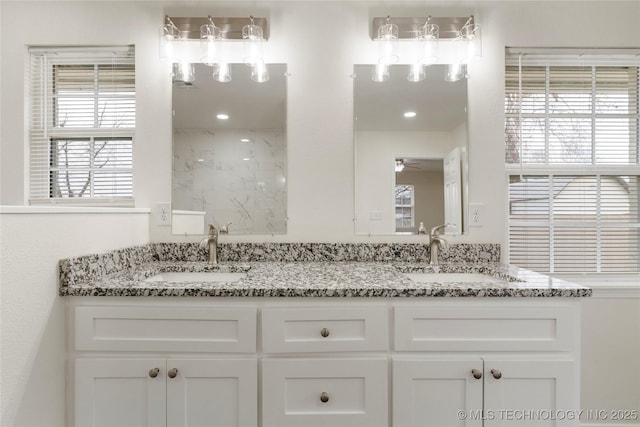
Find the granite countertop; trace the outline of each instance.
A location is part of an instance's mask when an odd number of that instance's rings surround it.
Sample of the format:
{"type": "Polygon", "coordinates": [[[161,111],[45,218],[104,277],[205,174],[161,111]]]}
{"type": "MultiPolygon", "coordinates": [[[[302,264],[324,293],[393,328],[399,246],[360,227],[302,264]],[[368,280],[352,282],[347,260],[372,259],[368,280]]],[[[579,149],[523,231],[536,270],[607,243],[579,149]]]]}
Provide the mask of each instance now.
{"type": "Polygon", "coordinates": [[[586,297],[591,295],[591,289],[523,269],[495,262],[447,263],[435,268],[424,262],[305,261],[301,262],[253,261],[230,261],[212,266],[203,261],[147,261],[89,280],[61,280],[60,295],[67,296],[197,296],[220,297],[586,297]],[[235,282],[165,281],[146,281],[149,277],[166,272],[190,272],[243,272],[247,274],[235,282]],[[404,273],[480,273],[493,277],[493,282],[453,282],[436,279],[426,282],[412,280],[404,273]]]}

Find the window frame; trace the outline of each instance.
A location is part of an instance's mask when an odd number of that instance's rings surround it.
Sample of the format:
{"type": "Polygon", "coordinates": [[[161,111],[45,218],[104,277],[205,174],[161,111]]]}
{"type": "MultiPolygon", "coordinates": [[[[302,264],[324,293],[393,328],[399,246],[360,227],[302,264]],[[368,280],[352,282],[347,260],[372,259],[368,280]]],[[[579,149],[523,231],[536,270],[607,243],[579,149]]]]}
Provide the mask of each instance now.
{"type": "Polygon", "coordinates": [[[413,184],[398,184],[394,186],[394,216],[395,228],[405,229],[414,228],[415,226],[415,188],[413,184]],[[410,222],[411,222],[409,226],[398,226],[398,221],[395,217],[395,213],[398,208],[402,208],[403,209],[408,208],[410,212],[410,222]],[[398,188],[400,187],[409,188],[411,195],[410,204],[397,204],[398,196],[398,188]]]}
{"type": "Polygon", "coordinates": [[[136,94],[135,90],[135,48],[131,46],[52,47],[29,47],[29,55],[27,113],[29,120],[28,146],[29,166],[28,178],[29,190],[28,200],[30,205],[43,205],[56,204],[84,206],[133,207],[135,203],[134,195],[136,94]],[[84,164],[83,156],[73,159],[76,163],[69,167],[58,168],[56,164],[54,142],[66,140],[89,141],[84,156],[88,156],[88,164],[84,164]],[[60,184],[53,179],[59,174],[67,172],[77,178],[80,173],[88,170],[86,185],[91,189],[80,197],[74,197],[67,193],[59,197],[60,184]],[[89,147],[101,139],[105,141],[123,141],[120,145],[116,142],[113,153],[108,159],[113,166],[95,169],[93,163],[99,153],[89,147]],[[79,115],[80,125],[66,126],[58,121],[58,101],[65,98],[70,99],[73,112],[79,115]],[[97,170],[117,175],[112,182],[113,192],[105,196],[97,195],[94,190],[105,183],[95,179],[97,170]],[[65,84],[72,88],[68,94],[61,93],[56,85],[60,79],[57,66],[64,66],[77,81],[66,79],[65,84]],[[100,123],[101,118],[100,102],[109,104],[108,99],[120,100],[113,109],[104,111],[113,114],[105,126],[100,123]],[[116,80],[109,80],[109,75],[118,68],[122,69],[123,76],[116,73],[116,80]],[[117,122],[119,114],[127,120],[123,126],[117,122]],[[87,81],[92,88],[83,93],[83,86],[87,81]],[[87,75],[83,76],[81,67],[87,68],[87,75]],[[78,87],[77,94],[73,95],[74,85],[78,87]],[[86,100],[87,106],[82,105],[81,99],[86,100]],[[107,78],[101,79],[102,73],[106,73],[107,78]],[[93,117],[89,123],[86,117],[93,117]]]}
{"type": "MultiPolygon", "coordinates": [[[[638,67],[635,71],[636,85],[640,75],[640,62],[637,58],[640,49],[617,49],[613,50],[595,49],[529,49],[507,48],[505,62],[505,136],[504,140],[507,208],[507,235],[506,246],[507,262],[516,264],[512,259],[512,237],[523,234],[527,228],[535,234],[535,229],[549,228],[549,240],[547,269],[539,269],[531,264],[522,266],[549,274],[575,274],[576,270],[558,271],[555,265],[555,252],[558,241],[554,241],[554,226],[564,231],[578,228],[590,222],[599,238],[605,231],[618,227],[638,231],[629,233],[635,241],[635,259],[631,261],[629,270],[614,272],[636,273],[640,271],[640,219],[638,215],[638,193],[631,193],[633,206],[630,212],[635,220],[627,223],[603,222],[597,219],[584,224],[558,221],[558,212],[552,211],[554,196],[549,195],[548,214],[539,221],[512,218],[512,206],[511,181],[512,177],[547,177],[550,189],[553,177],[593,177],[596,181],[598,190],[596,203],[598,211],[603,208],[605,201],[601,197],[600,190],[602,181],[601,177],[635,177],[635,185],[640,178],[640,163],[638,151],[640,147],[638,132],[640,128],[640,113],[638,88],[636,87],[634,111],[629,113],[631,125],[628,127],[636,131],[631,141],[635,146],[635,160],[633,154],[630,158],[636,164],[597,163],[596,158],[596,140],[592,133],[591,163],[555,163],[550,161],[549,141],[545,141],[546,149],[543,163],[524,162],[521,150],[517,162],[507,163],[509,154],[507,124],[510,116],[506,105],[508,92],[507,67],[521,64],[520,58],[528,55],[526,66],[564,66],[592,67],[594,77],[597,67],[616,66],[625,66],[638,67]]],[[[593,273],[611,273],[612,267],[608,265],[603,267],[601,255],[603,246],[602,241],[596,241],[596,263],[593,273]]],[[[597,94],[594,80],[590,93],[593,103],[597,94]]],[[[544,93],[549,94],[548,67],[545,77],[546,83],[544,93]]],[[[535,246],[532,251],[545,251],[544,246],[535,246]]],[[[519,110],[519,126],[522,126],[522,112],[519,110]]],[[[544,116],[548,117],[550,113],[546,104],[544,116]]],[[[523,140],[520,135],[517,140],[521,149],[523,140]]],[[[525,244],[527,237],[522,237],[521,245],[525,244]]],[[[537,260],[544,259],[534,257],[533,265],[537,260]]],[[[581,255],[577,253],[576,260],[580,259],[581,255]]],[[[593,124],[597,116],[591,118],[593,124]]]]}

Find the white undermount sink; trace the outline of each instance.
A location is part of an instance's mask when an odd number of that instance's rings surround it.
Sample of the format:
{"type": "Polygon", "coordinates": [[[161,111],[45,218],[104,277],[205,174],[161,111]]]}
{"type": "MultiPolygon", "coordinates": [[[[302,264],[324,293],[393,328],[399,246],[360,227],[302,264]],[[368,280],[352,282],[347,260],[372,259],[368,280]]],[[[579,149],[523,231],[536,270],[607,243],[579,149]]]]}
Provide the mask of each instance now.
{"type": "Polygon", "coordinates": [[[405,276],[417,283],[491,283],[502,282],[502,279],[482,273],[404,273],[405,276]]]}
{"type": "Polygon", "coordinates": [[[223,272],[213,271],[211,272],[164,272],[145,279],[146,282],[227,282],[236,282],[247,276],[245,272],[223,272]]]}

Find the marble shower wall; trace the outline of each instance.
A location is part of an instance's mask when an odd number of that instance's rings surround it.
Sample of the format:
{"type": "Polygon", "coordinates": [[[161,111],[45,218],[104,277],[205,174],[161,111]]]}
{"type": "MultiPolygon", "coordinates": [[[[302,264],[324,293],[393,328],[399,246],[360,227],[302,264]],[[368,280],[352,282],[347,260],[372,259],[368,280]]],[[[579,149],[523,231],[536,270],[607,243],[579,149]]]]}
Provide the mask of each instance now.
{"type": "Polygon", "coordinates": [[[172,197],[173,209],[199,211],[206,212],[205,221],[220,227],[231,221],[229,228],[231,234],[286,234],[286,140],[284,130],[252,131],[238,129],[234,130],[174,130],[172,197]]]}

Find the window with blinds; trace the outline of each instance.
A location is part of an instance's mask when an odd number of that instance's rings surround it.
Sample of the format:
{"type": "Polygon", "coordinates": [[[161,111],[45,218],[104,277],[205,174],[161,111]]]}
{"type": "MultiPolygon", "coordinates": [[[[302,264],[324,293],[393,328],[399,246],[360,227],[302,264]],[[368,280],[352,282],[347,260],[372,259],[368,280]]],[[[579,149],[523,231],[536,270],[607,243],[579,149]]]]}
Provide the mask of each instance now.
{"type": "Polygon", "coordinates": [[[133,205],[133,148],[135,129],[135,71],[133,47],[86,47],[82,48],[30,48],[30,203],[70,203],[112,205],[133,205]]]}
{"type": "Polygon", "coordinates": [[[395,216],[396,228],[410,228],[415,226],[414,219],[415,218],[414,211],[415,206],[414,187],[413,185],[395,185],[395,216]]]}
{"type": "Polygon", "coordinates": [[[639,160],[639,62],[636,51],[614,55],[598,52],[564,52],[560,54],[512,51],[508,49],[505,74],[505,159],[509,182],[509,263],[545,273],[575,273],[592,272],[615,273],[640,271],[639,160]]]}

